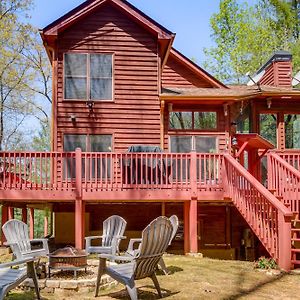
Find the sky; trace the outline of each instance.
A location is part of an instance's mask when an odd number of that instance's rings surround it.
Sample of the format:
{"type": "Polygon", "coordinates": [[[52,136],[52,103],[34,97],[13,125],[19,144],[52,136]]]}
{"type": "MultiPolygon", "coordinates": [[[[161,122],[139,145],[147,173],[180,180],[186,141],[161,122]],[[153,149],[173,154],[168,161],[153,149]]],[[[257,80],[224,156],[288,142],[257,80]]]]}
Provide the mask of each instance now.
{"type": "MultiPolygon", "coordinates": [[[[203,65],[205,58],[203,51],[203,47],[211,47],[213,43],[210,36],[211,32],[209,24],[209,20],[213,13],[217,12],[219,8],[219,0],[189,0],[185,1],[181,0],[130,0],[128,1],[156,21],[171,31],[177,34],[173,46],[186,56],[194,59],[198,64],[203,65]]],[[[32,13],[31,23],[38,28],[42,28],[85,1],[81,0],[35,0],[35,7],[32,13]]]]}

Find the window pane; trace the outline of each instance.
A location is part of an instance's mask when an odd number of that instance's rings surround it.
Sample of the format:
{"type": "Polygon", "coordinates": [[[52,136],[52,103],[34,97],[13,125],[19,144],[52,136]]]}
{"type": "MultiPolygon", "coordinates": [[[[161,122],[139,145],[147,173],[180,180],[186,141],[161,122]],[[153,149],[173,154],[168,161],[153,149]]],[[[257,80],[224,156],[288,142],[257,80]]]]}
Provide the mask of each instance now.
{"type": "Polygon", "coordinates": [[[74,78],[66,77],[65,80],[65,99],[87,99],[87,79],[85,78],[74,78]]]}
{"type": "Polygon", "coordinates": [[[201,153],[216,153],[217,151],[217,141],[216,137],[200,136],[196,136],[195,139],[195,144],[196,152],[201,153]]]}
{"type": "MultiPolygon", "coordinates": [[[[75,148],[80,148],[84,153],[86,150],[86,135],[64,135],[64,151],[74,151],[77,149],[75,148]]],[[[71,158],[69,157],[64,160],[64,177],[69,178],[75,178],[76,170],[75,158],[71,158]]],[[[85,166],[83,158],[82,160],[82,177],[84,177],[85,171],[85,166]]]]}
{"type": "Polygon", "coordinates": [[[110,79],[91,79],[90,85],[91,83],[90,99],[93,100],[111,100],[112,98],[112,80],[110,79]]]}
{"type": "Polygon", "coordinates": [[[112,136],[110,135],[91,135],[90,138],[90,147],[92,152],[111,152],[112,142],[112,136]]]}
{"type": "Polygon", "coordinates": [[[187,153],[191,152],[192,148],[192,137],[190,136],[172,136],[170,140],[171,142],[171,152],[176,153],[187,153]]]}
{"type": "Polygon", "coordinates": [[[93,77],[100,78],[111,78],[112,76],[112,55],[108,54],[109,55],[103,54],[91,54],[90,57],[90,75],[93,79],[93,77]]]}
{"type": "Polygon", "coordinates": [[[64,71],[66,76],[87,76],[87,55],[85,54],[77,54],[71,53],[73,54],[67,53],[69,54],[65,54],[64,67],[64,71]]]}
{"type": "Polygon", "coordinates": [[[300,148],[300,114],[289,114],[284,116],[285,128],[285,147],[290,149],[293,148],[300,148]]]}
{"type": "Polygon", "coordinates": [[[194,129],[216,129],[217,127],[217,113],[215,112],[195,112],[194,115],[194,129]]]}
{"type": "Polygon", "coordinates": [[[81,148],[82,151],[86,151],[86,135],[64,135],[64,151],[75,151],[76,148],[81,148]]]}
{"type": "Polygon", "coordinates": [[[275,146],[277,145],[277,115],[275,114],[260,114],[260,135],[269,141],[275,146]]]}
{"type": "Polygon", "coordinates": [[[171,112],[169,115],[169,125],[170,129],[192,129],[192,112],[171,112]]]}

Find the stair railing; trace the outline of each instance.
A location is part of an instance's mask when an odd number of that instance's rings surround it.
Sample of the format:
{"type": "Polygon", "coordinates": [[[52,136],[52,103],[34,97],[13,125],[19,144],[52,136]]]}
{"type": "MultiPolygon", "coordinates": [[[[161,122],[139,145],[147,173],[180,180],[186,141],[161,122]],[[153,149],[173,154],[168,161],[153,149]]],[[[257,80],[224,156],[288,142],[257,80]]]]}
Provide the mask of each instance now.
{"type": "Polygon", "coordinates": [[[294,213],[299,213],[300,209],[300,172],[289,163],[274,152],[270,152],[267,156],[268,160],[268,189],[274,192],[274,195],[282,199],[283,203],[294,213]]]}
{"type": "Polygon", "coordinates": [[[292,214],[290,210],[282,203],[229,154],[224,154],[224,185],[227,193],[239,211],[270,254],[276,261],[280,268],[284,270],[289,271],[291,267],[291,222],[292,214]]]}

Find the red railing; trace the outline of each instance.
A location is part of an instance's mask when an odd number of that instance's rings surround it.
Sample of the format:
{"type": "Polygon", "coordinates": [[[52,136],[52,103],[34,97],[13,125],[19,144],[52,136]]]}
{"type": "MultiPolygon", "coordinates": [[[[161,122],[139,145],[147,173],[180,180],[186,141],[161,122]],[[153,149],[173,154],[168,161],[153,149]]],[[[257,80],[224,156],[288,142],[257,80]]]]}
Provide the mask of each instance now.
{"type": "Polygon", "coordinates": [[[248,223],[249,225],[273,258],[274,258],[282,269],[287,270],[291,269],[291,220],[292,214],[288,208],[282,203],[245,169],[229,154],[224,154],[224,161],[225,168],[224,173],[224,187],[226,187],[226,191],[232,199],[233,202],[248,223]]]}
{"type": "Polygon", "coordinates": [[[291,165],[295,168],[300,171],[300,151],[298,150],[290,150],[288,149],[283,152],[279,151],[275,153],[279,156],[289,164],[291,165]]]}
{"type": "MultiPolygon", "coordinates": [[[[296,169],[290,164],[287,162],[294,162],[298,161],[296,154],[278,155],[275,153],[271,152],[267,154],[268,160],[268,190],[274,191],[274,195],[283,201],[283,202],[291,211],[295,213],[299,213],[300,209],[300,172],[296,169]],[[288,160],[286,162],[282,157],[288,160]]],[[[297,156],[300,157],[300,155],[297,156]]]]}
{"type": "Polygon", "coordinates": [[[0,189],[5,190],[73,190],[74,186],[71,177],[66,174],[67,169],[65,166],[69,165],[69,171],[74,173],[74,163],[68,163],[74,161],[75,163],[75,153],[47,152],[0,152],[0,189]]]}
{"type": "Polygon", "coordinates": [[[173,153],[103,153],[83,152],[79,149],[74,152],[0,152],[0,189],[29,190],[79,190],[91,192],[102,191],[145,190],[145,189],[154,190],[166,189],[186,191],[193,190],[196,194],[197,190],[218,191],[223,191],[222,181],[220,176],[223,156],[219,154],[173,153]]]}

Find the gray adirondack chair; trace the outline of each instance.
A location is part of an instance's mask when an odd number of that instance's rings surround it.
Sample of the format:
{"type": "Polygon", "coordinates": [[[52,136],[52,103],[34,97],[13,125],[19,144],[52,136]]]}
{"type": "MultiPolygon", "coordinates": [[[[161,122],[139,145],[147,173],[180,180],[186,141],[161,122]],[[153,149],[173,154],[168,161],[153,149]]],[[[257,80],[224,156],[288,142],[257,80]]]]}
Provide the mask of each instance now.
{"type": "Polygon", "coordinates": [[[12,262],[0,264],[0,300],[4,299],[4,298],[8,292],[16,287],[20,284],[27,278],[32,278],[35,287],[35,291],[38,299],[40,299],[40,295],[39,291],[38,282],[34,265],[34,258],[27,258],[25,259],[12,261],[12,262]],[[17,269],[11,267],[15,267],[18,266],[20,267],[17,269]],[[26,263],[27,266],[21,266],[26,263]]]}
{"type": "MultiPolygon", "coordinates": [[[[127,251],[126,250],[126,255],[134,257],[140,250],[140,244],[135,250],[134,246],[136,243],[140,243],[141,241],[140,237],[135,239],[130,239],[127,251]]],[[[172,225],[173,231],[168,245],[171,245],[172,241],[174,238],[177,232],[179,225],[179,221],[177,216],[176,215],[172,215],[169,219],[172,225]]],[[[159,261],[157,265],[161,268],[165,275],[167,275],[169,274],[169,270],[168,270],[162,257],[159,261]]]]}
{"type": "Polygon", "coordinates": [[[36,257],[47,256],[49,253],[48,240],[44,238],[38,239],[34,239],[30,240],[28,232],[28,225],[21,221],[13,219],[6,222],[2,227],[2,229],[6,239],[5,245],[9,245],[16,259],[22,259],[30,257],[36,257]],[[42,247],[36,249],[32,249],[32,244],[37,242],[42,243],[42,247]]]}
{"type": "Polygon", "coordinates": [[[115,255],[119,252],[119,246],[121,239],[127,238],[122,234],[124,234],[127,223],[123,218],[117,215],[113,215],[105,220],[103,223],[103,234],[100,236],[90,236],[85,238],[86,244],[86,252],[90,254],[91,253],[96,253],[98,254],[103,253],[115,255]],[[102,240],[101,245],[97,246],[92,246],[92,240],[96,240],[94,239],[102,240]]]}
{"type": "MultiPolygon", "coordinates": [[[[106,266],[106,259],[111,259],[112,255],[102,254],[99,255],[99,264],[95,296],[97,298],[102,275],[107,274],[119,282],[125,285],[130,296],[131,300],[137,300],[137,291],[135,285],[135,280],[142,279],[147,277],[151,278],[157,290],[159,297],[162,297],[161,291],[155,272],[157,264],[168,246],[173,230],[172,225],[168,218],[164,217],[158,217],[149,224],[143,231],[140,245],[140,249],[132,261],[122,264],[106,266]]],[[[119,256],[118,260],[122,260],[122,256],[119,256]]],[[[126,256],[124,261],[127,261],[126,256]]]]}

